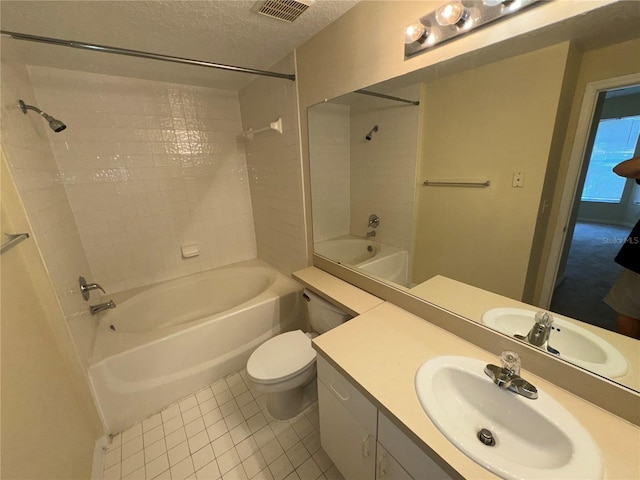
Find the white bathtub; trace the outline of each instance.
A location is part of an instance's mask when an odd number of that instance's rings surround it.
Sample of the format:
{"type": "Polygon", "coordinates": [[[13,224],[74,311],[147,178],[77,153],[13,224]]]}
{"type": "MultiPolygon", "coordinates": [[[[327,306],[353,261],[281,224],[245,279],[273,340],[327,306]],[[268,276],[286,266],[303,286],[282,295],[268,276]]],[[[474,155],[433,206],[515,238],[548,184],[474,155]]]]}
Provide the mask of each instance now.
{"type": "Polygon", "coordinates": [[[389,245],[374,241],[353,236],[345,236],[315,243],[314,248],[315,253],[319,254],[339,263],[351,265],[367,273],[404,286],[408,286],[408,251],[389,245]]]}
{"type": "Polygon", "coordinates": [[[301,295],[302,287],[259,260],[252,260],[174,280],[128,293],[113,296],[118,308],[101,314],[89,375],[95,397],[108,433],[117,433],[174,402],[227,375],[243,368],[251,352],[269,338],[282,332],[304,327],[305,316],[301,295]]]}

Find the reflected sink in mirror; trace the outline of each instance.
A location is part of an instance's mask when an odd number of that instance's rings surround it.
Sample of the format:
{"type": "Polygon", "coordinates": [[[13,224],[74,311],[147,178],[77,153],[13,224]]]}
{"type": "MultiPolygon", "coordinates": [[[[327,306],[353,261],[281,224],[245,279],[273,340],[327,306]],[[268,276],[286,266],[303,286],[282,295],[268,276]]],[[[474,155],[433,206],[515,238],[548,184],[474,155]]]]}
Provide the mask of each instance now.
{"type": "Polygon", "coordinates": [[[484,372],[485,362],[472,358],[456,356],[440,356],[427,361],[420,366],[415,377],[415,388],[419,402],[430,419],[444,436],[467,456],[488,470],[505,479],[570,479],[602,479],[603,467],[599,451],[589,434],[567,410],[542,390],[538,388],[538,399],[532,400],[497,386],[484,372]],[[495,441],[495,445],[487,445],[478,438],[478,432],[484,429],[488,430],[495,441]]]}
{"type": "MultiPolygon", "coordinates": [[[[628,372],[628,364],[624,356],[611,344],[594,334],[572,323],[553,314],[552,331],[549,338],[549,345],[559,352],[559,357],[593,372],[611,378],[621,377],[628,372]]],[[[486,311],[481,318],[481,322],[487,326],[509,336],[521,335],[525,337],[534,325],[536,311],[516,308],[497,308],[486,311]]]]}

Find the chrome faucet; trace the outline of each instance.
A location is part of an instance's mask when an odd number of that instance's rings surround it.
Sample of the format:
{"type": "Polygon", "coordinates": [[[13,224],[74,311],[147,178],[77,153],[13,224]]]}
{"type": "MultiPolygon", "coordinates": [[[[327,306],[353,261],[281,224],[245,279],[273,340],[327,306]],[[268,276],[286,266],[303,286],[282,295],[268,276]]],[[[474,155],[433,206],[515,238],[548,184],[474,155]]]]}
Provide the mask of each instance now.
{"type": "Polygon", "coordinates": [[[105,310],[112,309],[116,308],[116,304],[112,301],[114,300],[109,300],[108,302],[90,306],[90,312],[92,315],[96,315],[96,314],[105,310]]]}
{"type": "Polygon", "coordinates": [[[92,283],[88,284],[83,276],[80,276],[78,280],[79,281],[80,289],[82,296],[85,301],[88,301],[90,296],[90,291],[97,289],[101,290],[104,293],[106,293],[100,285],[96,283],[92,283]]]}
{"type": "Polygon", "coordinates": [[[535,316],[535,324],[526,336],[516,334],[514,335],[517,339],[525,341],[534,346],[538,347],[555,355],[559,355],[559,351],[549,345],[549,338],[552,330],[553,318],[549,313],[542,311],[538,311],[535,316]]]}
{"type": "Polygon", "coordinates": [[[376,231],[374,230],[371,231],[366,233],[366,237],[367,239],[371,238],[375,239],[376,233],[376,231]]]}
{"type": "Polygon", "coordinates": [[[500,357],[501,361],[502,367],[491,364],[486,365],[484,371],[498,387],[510,390],[529,399],[537,399],[538,395],[537,388],[519,376],[521,362],[518,354],[511,351],[503,351],[500,357]]]}
{"type": "Polygon", "coordinates": [[[378,227],[380,223],[380,218],[375,214],[371,214],[368,219],[368,228],[370,228],[374,229],[378,227]]]}

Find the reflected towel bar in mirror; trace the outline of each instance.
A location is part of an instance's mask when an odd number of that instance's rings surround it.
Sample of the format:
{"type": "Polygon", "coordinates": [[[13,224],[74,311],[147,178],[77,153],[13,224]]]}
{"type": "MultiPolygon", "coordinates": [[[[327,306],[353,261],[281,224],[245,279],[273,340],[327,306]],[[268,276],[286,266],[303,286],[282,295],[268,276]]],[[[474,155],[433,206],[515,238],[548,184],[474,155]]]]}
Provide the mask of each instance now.
{"type": "Polygon", "coordinates": [[[1,254],[9,250],[22,241],[30,237],[28,233],[20,233],[18,234],[5,234],[10,238],[7,242],[2,244],[0,247],[0,254],[1,254]]]}
{"type": "Polygon", "coordinates": [[[491,184],[490,179],[483,182],[476,182],[454,181],[435,181],[425,180],[423,183],[424,186],[443,186],[466,187],[489,187],[491,184]]]}

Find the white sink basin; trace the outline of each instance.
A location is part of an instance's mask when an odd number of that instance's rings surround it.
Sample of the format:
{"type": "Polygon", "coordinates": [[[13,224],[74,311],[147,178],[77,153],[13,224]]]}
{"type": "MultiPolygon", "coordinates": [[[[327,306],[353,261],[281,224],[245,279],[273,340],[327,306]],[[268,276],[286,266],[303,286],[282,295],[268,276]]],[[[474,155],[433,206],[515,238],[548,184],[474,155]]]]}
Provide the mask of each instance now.
{"type": "Polygon", "coordinates": [[[577,479],[586,480],[602,478],[603,468],[599,451],[588,433],[568,411],[538,387],[538,399],[532,400],[497,386],[484,373],[485,362],[473,358],[454,356],[441,356],[425,362],[417,371],[415,379],[416,393],[421,405],[431,420],[449,441],[474,461],[504,479],[577,479]],[[482,429],[488,429],[493,435],[496,444],[490,447],[478,440],[477,433],[482,429]]]}
{"type": "MultiPolygon", "coordinates": [[[[554,315],[553,330],[549,338],[549,345],[559,351],[559,357],[593,372],[611,378],[615,378],[625,375],[628,370],[627,361],[619,351],[609,343],[587,330],[554,315]]],[[[496,308],[485,312],[481,318],[481,322],[487,326],[509,336],[517,334],[526,336],[535,323],[535,317],[536,311],[516,308],[496,308]]]]}

